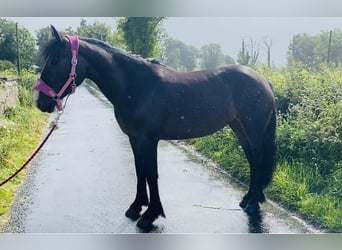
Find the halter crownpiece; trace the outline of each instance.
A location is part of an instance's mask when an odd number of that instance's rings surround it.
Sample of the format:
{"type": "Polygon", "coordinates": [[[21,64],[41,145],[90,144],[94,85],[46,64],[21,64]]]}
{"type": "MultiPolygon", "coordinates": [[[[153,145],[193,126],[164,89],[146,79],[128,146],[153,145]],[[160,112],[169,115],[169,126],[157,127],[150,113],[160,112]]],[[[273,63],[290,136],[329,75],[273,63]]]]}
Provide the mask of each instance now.
{"type": "Polygon", "coordinates": [[[72,95],[75,92],[76,88],[76,82],[75,84],[76,74],[77,58],[79,46],[79,41],[78,36],[66,36],[68,39],[70,43],[71,51],[72,55],[71,64],[71,68],[69,76],[67,80],[63,86],[59,91],[58,93],[47,84],[41,79],[38,79],[33,89],[39,91],[52,98],[56,101],[56,106],[58,111],[62,111],[63,109],[62,101],[61,97],[65,91],[69,86],[71,83],[72,93],[71,91],[72,95]]]}

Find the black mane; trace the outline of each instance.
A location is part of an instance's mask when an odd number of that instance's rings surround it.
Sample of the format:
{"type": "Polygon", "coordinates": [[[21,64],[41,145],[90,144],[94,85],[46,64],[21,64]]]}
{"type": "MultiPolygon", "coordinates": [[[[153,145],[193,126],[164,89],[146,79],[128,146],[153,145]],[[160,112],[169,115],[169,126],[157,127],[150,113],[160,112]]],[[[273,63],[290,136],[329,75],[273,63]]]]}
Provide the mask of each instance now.
{"type": "Polygon", "coordinates": [[[66,42],[62,44],[56,39],[51,39],[43,48],[41,52],[41,57],[45,59],[46,59],[50,56],[56,55],[57,56],[60,51],[60,49],[65,48],[66,44],[67,44],[66,42]]]}
{"type": "Polygon", "coordinates": [[[123,58],[131,59],[150,63],[159,65],[167,67],[163,64],[161,62],[154,58],[145,58],[139,55],[133,54],[125,51],[119,48],[114,47],[111,45],[107,43],[97,39],[91,38],[82,38],[82,40],[94,45],[98,46],[110,53],[114,54],[119,55],[123,58]]]}
{"type": "MultiPolygon", "coordinates": [[[[118,56],[123,59],[129,60],[133,60],[148,63],[150,63],[167,67],[167,66],[161,63],[161,62],[154,58],[145,58],[139,55],[133,54],[125,51],[119,48],[114,47],[111,45],[107,43],[97,39],[80,37],[80,40],[82,40],[86,42],[99,47],[103,49],[109,53],[118,56]]],[[[41,52],[41,56],[45,59],[49,56],[60,55],[60,50],[65,48],[67,45],[67,40],[64,41],[66,42],[62,44],[56,39],[51,39],[45,46],[41,52]]]]}

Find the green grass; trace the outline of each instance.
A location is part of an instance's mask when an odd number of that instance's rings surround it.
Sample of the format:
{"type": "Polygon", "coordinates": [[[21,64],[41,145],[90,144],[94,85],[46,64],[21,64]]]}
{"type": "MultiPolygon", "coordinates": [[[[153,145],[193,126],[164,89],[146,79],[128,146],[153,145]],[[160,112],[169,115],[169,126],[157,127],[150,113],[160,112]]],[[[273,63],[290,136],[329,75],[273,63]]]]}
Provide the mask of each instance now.
{"type": "MultiPolygon", "coordinates": [[[[37,146],[45,129],[48,120],[48,116],[42,113],[37,109],[32,106],[32,84],[35,82],[36,76],[29,73],[24,72],[18,81],[19,83],[19,97],[20,103],[16,108],[8,110],[3,114],[0,115],[0,181],[4,180],[18,169],[29,157],[37,146]]],[[[14,196],[15,192],[25,176],[25,172],[22,172],[10,182],[9,182],[0,188],[0,227],[6,220],[7,215],[14,196]]]]}
{"type": "Polygon", "coordinates": [[[328,185],[318,171],[300,163],[289,163],[285,162],[278,165],[273,180],[272,185],[268,188],[267,192],[269,196],[291,209],[298,212],[313,223],[332,232],[342,232],[342,205],[340,201],[331,189],[331,185],[328,185]]]}
{"type": "MultiPolygon", "coordinates": [[[[341,195],[341,189],[336,185],[341,185],[340,181],[336,179],[336,183],[331,183],[328,185],[327,181],[320,175],[319,171],[301,163],[291,162],[283,162],[278,164],[271,184],[266,190],[267,196],[281,204],[285,207],[300,214],[306,219],[315,225],[330,232],[342,232],[342,205],[341,200],[337,198],[337,194],[341,195]]],[[[246,184],[248,184],[249,178],[249,166],[241,149],[236,140],[232,139],[225,148],[223,144],[217,143],[215,139],[228,132],[221,131],[211,136],[192,140],[187,142],[193,145],[196,149],[215,161],[232,175],[246,184]]],[[[229,130],[228,128],[223,130],[229,130]]]]}

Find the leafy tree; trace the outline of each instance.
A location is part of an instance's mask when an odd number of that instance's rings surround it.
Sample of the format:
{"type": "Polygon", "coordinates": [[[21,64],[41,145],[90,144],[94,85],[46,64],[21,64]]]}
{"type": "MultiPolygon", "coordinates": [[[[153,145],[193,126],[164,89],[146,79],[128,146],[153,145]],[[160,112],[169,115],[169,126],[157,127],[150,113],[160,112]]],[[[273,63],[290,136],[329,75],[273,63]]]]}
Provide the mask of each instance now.
{"type": "Polygon", "coordinates": [[[186,44],[178,40],[171,38],[167,38],[164,43],[164,51],[162,59],[167,65],[181,71],[193,71],[196,67],[201,66],[201,68],[214,68],[222,65],[233,64],[235,63],[234,59],[231,56],[223,54],[222,51],[221,46],[217,44],[211,44],[203,46],[201,49],[197,49],[196,47],[186,44]]]}
{"type": "Polygon", "coordinates": [[[32,66],[37,55],[36,45],[36,41],[35,39],[29,31],[25,28],[19,28],[19,44],[20,58],[21,68],[25,68],[27,69],[31,67],[32,66]]]}
{"type": "MultiPolygon", "coordinates": [[[[289,51],[289,60],[293,60],[301,62],[306,65],[311,66],[319,64],[319,62],[323,62],[324,60],[322,57],[322,53],[320,52],[317,51],[319,44],[317,37],[313,37],[307,34],[298,34],[293,37],[292,41],[289,46],[290,50],[289,51]]],[[[323,53],[327,55],[327,51],[326,49],[323,53]]]]}
{"type": "Polygon", "coordinates": [[[225,65],[231,64],[235,64],[235,62],[234,58],[228,55],[224,55],[224,60],[223,60],[225,65]]]}
{"type": "Polygon", "coordinates": [[[15,23],[6,19],[4,19],[0,18],[0,49],[1,53],[0,56],[0,60],[6,60],[11,62],[15,62],[16,58],[16,49],[15,42],[16,44],[15,31],[15,23]]]}
{"type": "Polygon", "coordinates": [[[77,34],[77,32],[73,30],[73,28],[69,26],[70,27],[66,28],[65,27],[64,34],[69,35],[73,35],[77,34]]]}
{"type": "Polygon", "coordinates": [[[195,47],[190,45],[185,45],[185,49],[181,55],[181,59],[182,63],[184,66],[186,71],[193,71],[194,69],[197,65],[198,57],[200,54],[199,50],[195,47]]]}
{"type": "Polygon", "coordinates": [[[164,46],[163,61],[169,66],[181,71],[192,71],[196,66],[199,53],[198,49],[190,45],[188,45],[178,40],[171,38],[165,39],[164,46]]]}
{"type": "Polygon", "coordinates": [[[221,46],[218,44],[209,44],[201,47],[201,54],[202,58],[203,68],[210,69],[211,69],[224,64],[224,55],[223,55],[221,46]]]}
{"type": "Polygon", "coordinates": [[[317,35],[298,34],[293,37],[288,49],[288,61],[290,62],[294,60],[302,63],[307,66],[317,68],[322,63],[328,62],[339,66],[342,62],[342,30],[336,30],[332,33],[331,42],[330,39],[330,32],[324,31],[317,35]],[[329,50],[329,45],[330,47],[330,53],[329,50]]]}
{"type": "MultiPolygon", "coordinates": [[[[0,49],[1,53],[0,56],[0,60],[5,60],[10,62],[16,65],[17,51],[16,26],[14,22],[6,19],[0,18],[0,49]]],[[[29,68],[33,62],[37,52],[35,48],[35,40],[33,36],[29,32],[26,28],[18,26],[19,53],[20,61],[20,68],[29,68]]]]}
{"type": "Polygon", "coordinates": [[[110,42],[112,39],[112,30],[110,26],[106,24],[100,22],[96,20],[91,24],[87,24],[87,21],[84,19],[82,19],[80,25],[77,29],[77,34],[84,37],[95,38],[105,42],[110,42]]]}
{"type": "MultiPolygon", "coordinates": [[[[101,40],[110,44],[117,47],[124,48],[125,48],[124,40],[121,33],[117,32],[115,33],[112,29],[108,24],[102,23],[96,20],[91,24],[87,24],[86,20],[82,19],[80,23],[80,27],[77,30],[77,34],[80,36],[94,38],[101,40]]],[[[113,21],[114,23],[114,18],[113,21]]]]}
{"type": "Polygon", "coordinates": [[[160,36],[163,32],[162,31],[161,24],[165,17],[130,17],[120,19],[118,25],[118,33],[123,35],[125,41],[128,49],[133,53],[138,54],[144,57],[159,57],[160,51],[159,40],[160,42],[160,36]]]}

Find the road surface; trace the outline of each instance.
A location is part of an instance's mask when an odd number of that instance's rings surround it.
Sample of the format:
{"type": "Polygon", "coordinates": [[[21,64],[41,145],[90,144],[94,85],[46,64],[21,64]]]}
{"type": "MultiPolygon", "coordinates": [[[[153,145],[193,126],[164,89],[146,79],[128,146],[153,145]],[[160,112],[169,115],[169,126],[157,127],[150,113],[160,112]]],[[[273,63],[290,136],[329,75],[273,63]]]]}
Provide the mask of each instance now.
{"type": "MultiPolygon", "coordinates": [[[[136,181],[133,157],[127,138],[120,130],[115,120],[112,107],[101,94],[92,95],[86,87],[79,87],[74,95],[70,96],[65,111],[60,120],[58,128],[29,168],[26,180],[20,189],[12,208],[9,223],[4,227],[4,232],[50,233],[141,233],[135,222],[123,216],[135,196],[136,181]]],[[[154,233],[247,233],[251,232],[274,233],[307,233],[316,232],[313,228],[277,206],[267,202],[262,207],[261,217],[250,218],[240,208],[238,204],[246,190],[207,161],[169,142],[162,141],[159,145],[158,153],[160,194],[167,218],[159,218],[155,223],[154,233]]]]}

